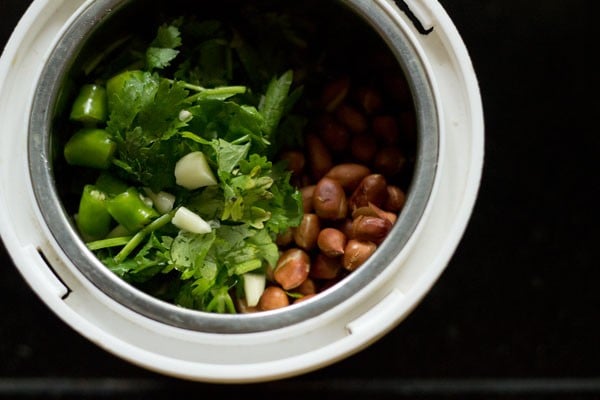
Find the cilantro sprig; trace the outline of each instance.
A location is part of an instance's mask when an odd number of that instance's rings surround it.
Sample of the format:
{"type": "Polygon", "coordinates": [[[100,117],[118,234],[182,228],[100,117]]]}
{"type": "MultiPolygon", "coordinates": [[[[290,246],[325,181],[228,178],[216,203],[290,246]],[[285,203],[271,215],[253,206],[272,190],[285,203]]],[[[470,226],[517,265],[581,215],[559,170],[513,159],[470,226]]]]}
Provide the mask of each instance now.
{"type": "MultiPolygon", "coordinates": [[[[242,275],[252,271],[263,271],[276,264],[279,254],[274,240],[279,233],[299,224],[302,217],[301,194],[290,183],[290,174],[283,165],[271,161],[278,148],[280,128],[290,125],[285,122],[298,117],[292,114],[293,107],[301,94],[301,88],[292,89],[294,76],[291,69],[273,77],[262,85],[262,90],[234,82],[234,71],[243,68],[243,63],[234,68],[234,53],[247,50],[233,44],[234,35],[228,35],[223,24],[213,21],[187,23],[182,17],[158,28],[157,34],[144,51],[143,64],[136,60],[130,64],[134,66],[111,76],[106,82],[108,117],[103,127],[116,147],[110,168],[103,175],[110,175],[125,186],[154,193],[169,192],[175,195],[174,210],[160,216],[138,231],[119,233],[119,226],[107,237],[87,244],[105,265],[117,275],[153,294],[182,306],[210,312],[235,312],[231,293],[235,291],[242,275]],[[189,190],[177,186],[174,174],[175,165],[185,155],[197,151],[203,152],[218,181],[216,185],[189,190]],[[169,224],[177,207],[185,207],[210,223],[209,233],[193,233],[169,224]],[[184,40],[186,31],[194,40],[192,46],[184,40]]],[[[97,187],[108,202],[119,192],[97,187]]]]}

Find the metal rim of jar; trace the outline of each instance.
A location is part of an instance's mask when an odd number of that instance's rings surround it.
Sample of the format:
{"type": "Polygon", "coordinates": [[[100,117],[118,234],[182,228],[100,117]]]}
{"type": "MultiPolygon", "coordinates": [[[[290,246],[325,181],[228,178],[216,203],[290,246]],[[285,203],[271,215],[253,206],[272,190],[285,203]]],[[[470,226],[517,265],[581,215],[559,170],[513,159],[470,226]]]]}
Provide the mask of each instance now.
{"type": "Polygon", "coordinates": [[[438,110],[435,105],[433,91],[422,61],[394,20],[383,8],[379,1],[367,2],[359,0],[336,0],[365,20],[387,44],[397,59],[406,76],[412,91],[418,128],[417,155],[412,183],[407,194],[407,201],[393,229],[374,254],[362,266],[340,282],[308,301],[282,309],[259,313],[231,315],[215,314],[182,308],[155,298],[133,287],[107,269],[87,248],[76,232],[60,200],[53,176],[51,127],[61,83],[68,72],[72,62],[96,27],[130,1],[120,0],[99,0],[92,3],[77,16],[67,28],[48,58],[40,77],[33,101],[29,123],[28,136],[29,171],[37,205],[55,241],[74,266],[103,293],[132,311],[159,322],[188,330],[211,333],[249,333],[273,330],[296,324],[319,315],[344,302],[374,279],[402,250],[415,230],[426,208],[435,181],[439,148],[438,110]]]}

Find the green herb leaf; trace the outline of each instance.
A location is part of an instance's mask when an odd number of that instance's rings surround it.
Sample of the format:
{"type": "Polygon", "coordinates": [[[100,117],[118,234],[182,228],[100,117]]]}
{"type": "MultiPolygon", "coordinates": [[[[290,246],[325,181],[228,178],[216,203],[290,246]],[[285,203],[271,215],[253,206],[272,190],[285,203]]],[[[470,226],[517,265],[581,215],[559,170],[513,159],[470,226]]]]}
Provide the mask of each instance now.
{"type": "Polygon", "coordinates": [[[146,60],[147,68],[150,72],[155,69],[162,69],[170,65],[171,61],[179,54],[179,50],[174,50],[181,45],[181,40],[179,28],[174,25],[163,25],[160,26],[156,37],[146,52],[146,60]]]}
{"type": "Polygon", "coordinates": [[[291,86],[293,82],[293,72],[289,70],[277,79],[273,79],[268,86],[266,93],[259,106],[258,110],[263,116],[264,120],[263,129],[269,139],[275,131],[284,113],[286,106],[287,97],[291,86]]]}
{"type": "MultiPolygon", "coordinates": [[[[306,120],[292,114],[292,108],[302,94],[302,88],[292,89],[294,75],[291,70],[281,74],[284,57],[277,53],[278,43],[285,41],[299,48],[304,44],[289,26],[272,15],[262,18],[283,33],[274,40],[253,47],[239,34],[220,22],[177,19],[159,27],[155,38],[149,45],[124,47],[122,52],[131,51],[133,57],[121,57],[134,63],[104,68],[104,72],[127,69],[107,81],[108,111],[106,130],[118,146],[109,171],[134,187],[147,187],[156,192],[165,189],[176,195],[176,206],[185,206],[209,222],[213,228],[210,233],[200,235],[179,230],[169,222],[172,215],[164,214],[130,237],[93,242],[91,247],[108,268],[125,280],[182,306],[211,312],[232,313],[236,311],[231,294],[242,274],[253,271],[262,271],[278,262],[279,251],[274,239],[279,233],[299,224],[302,216],[301,194],[290,183],[290,174],[279,164],[273,164],[269,158],[284,145],[297,142],[306,120]],[[174,166],[181,157],[195,150],[203,151],[219,179],[216,185],[189,191],[175,185],[174,166]],[[248,85],[232,85],[233,73],[248,73],[244,80],[248,85]]],[[[262,34],[273,35],[271,31],[263,29],[262,34]]]]}

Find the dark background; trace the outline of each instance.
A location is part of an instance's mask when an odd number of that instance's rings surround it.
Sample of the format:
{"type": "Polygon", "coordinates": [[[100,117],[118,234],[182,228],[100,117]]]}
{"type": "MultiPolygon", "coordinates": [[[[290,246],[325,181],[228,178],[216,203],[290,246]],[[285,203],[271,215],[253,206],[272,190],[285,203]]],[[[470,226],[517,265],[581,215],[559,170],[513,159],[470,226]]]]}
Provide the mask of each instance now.
{"type": "MultiPolygon", "coordinates": [[[[591,42],[599,37],[592,30],[592,0],[445,0],[441,2],[464,38],[479,79],[486,123],[486,158],[479,198],[465,236],[442,277],[418,308],[388,335],[364,351],[334,365],[300,377],[262,384],[231,386],[193,383],[160,376],[126,363],[83,339],[47,309],[21,278],[4,249],[0,246],[0,398],[143,398],[158,397],[233,398],[241,396],[256,398],[300,398],[522,399],[600,399],[600,345],[599,302],[600,265],[593,250],[598,247],[597,221],[592,214],[598,202],[593,190],[599,188],[596,161],[600,146],[597,127],[592,132],[592,119],[597,115],[597,71],[591,69],[590,57],[599,47],[591,42]]],[[[0,0],[0,49],[30,1],[0,0]]]]}

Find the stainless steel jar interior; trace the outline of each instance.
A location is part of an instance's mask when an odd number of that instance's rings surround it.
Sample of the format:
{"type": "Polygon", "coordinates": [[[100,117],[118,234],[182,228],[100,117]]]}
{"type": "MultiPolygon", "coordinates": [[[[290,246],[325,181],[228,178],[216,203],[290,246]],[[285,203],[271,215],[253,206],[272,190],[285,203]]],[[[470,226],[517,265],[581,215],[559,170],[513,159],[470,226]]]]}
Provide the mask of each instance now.
{"type": "Polygon", "coordinates": [[[432,88],[421,59],[392,15],[387,12],[382,4],[389,5],[386,1],[335,0],[335,7],[351,11],[374,29],[395,56],[410,84],[418,126],[417,154],[414,172],[405,207],[389,236],[372,257],[358,270],[311,301],[276,311],[238,315],[219,315],[184,309],[151,297],[123,281],[101,264],[80,240],[57,190],[56,177],[61,171],[56,171],[53,160],[62,155],[53,138],[53,130],[57,114],[64,101],[64,87],[69,81],[69,75],[86,44],[113,23],[123,24],[127,12],[149,6],[149,1],[96,0],[90,3],[72,22],[54,48],[43,69],[33,101],[28,133],[29,146],[28,151],[31,181],[39,209],[54,238],[66,256],[79,271],[100,290],[117,302],[142,315],[169,325],[196,331],[219,333],[243,333],[265,331],[288,326],[316,316],[344,302],[367,285],[397,256],[413,233],[426,207],[435,179],[439,137],[438,112],[435,106],[432,88]]]}

